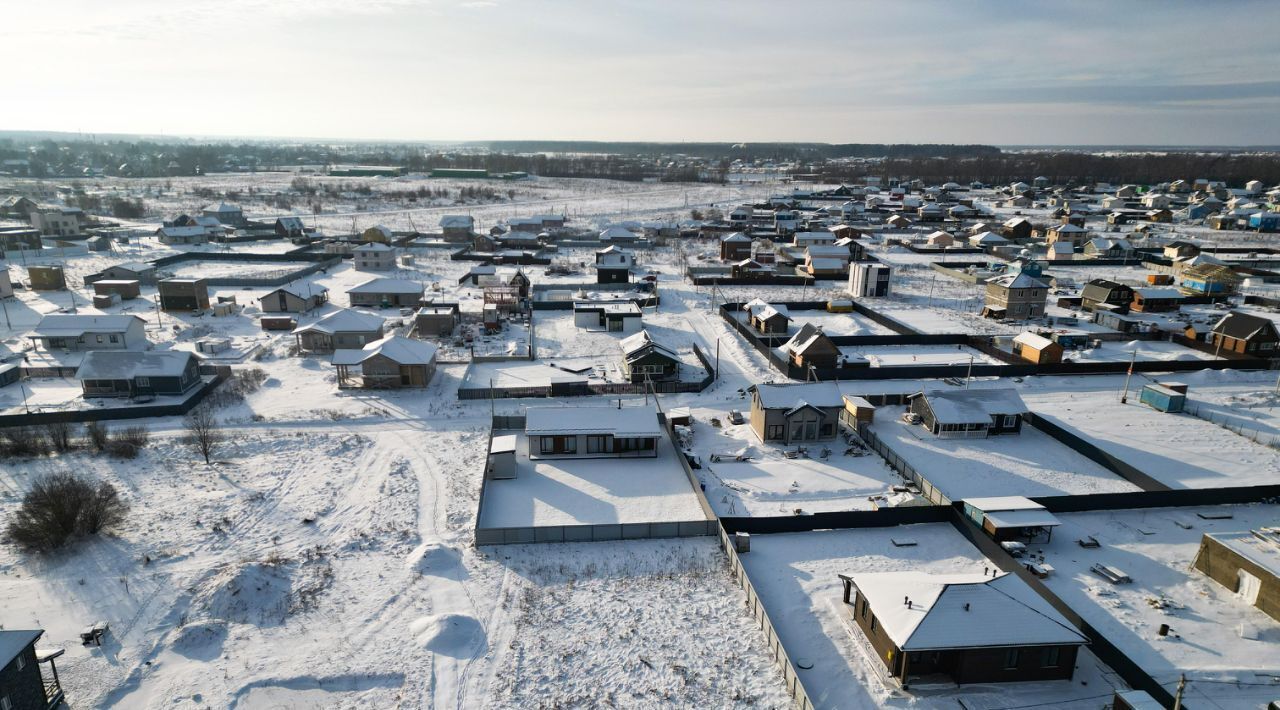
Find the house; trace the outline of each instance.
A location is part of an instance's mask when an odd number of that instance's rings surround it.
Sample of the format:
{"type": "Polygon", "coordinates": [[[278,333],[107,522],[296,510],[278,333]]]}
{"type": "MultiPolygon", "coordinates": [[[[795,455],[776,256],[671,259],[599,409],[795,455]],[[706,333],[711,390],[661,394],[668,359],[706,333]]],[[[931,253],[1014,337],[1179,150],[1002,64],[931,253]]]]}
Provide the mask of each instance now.
{"type": "Polygon", "coordinates": [[[1049,285],[1020,270],[1015,272],[991,278],[986,281],[985,302],[983,313],[986,317],[1022,320],[1043,316],[1049,285]]]}
{"type": "Polygon", "coordinates": [[[752,239],[741,232],[735,232],[720,238],[720,256],[722,260],[735,262],[750,258],[752,250],[752,239]]]}
{"type": "Polygon", "coordinates": [[[130,350],[139,351],[148,349],[150,345],[145,332],[145,321],[139,316],[126,314],[112,315],[84,315],[55,313],[43,316],[31,335],[34,346],[50,351],[59,350],[81,352],[96,350],[130,350]]]}
{"type": "Polygon", "coordinates": [[[159,280],[157,284],[160,309],[168,311],[202,311],[210,308],[210,303],[207,280],[199,278],[169,278],[159,280]]]}
{"type": "Polygon", "coordinates": [[[1015,541],[1027,543],[1046,544],[1051,541],[1053,529],[1062,523],[1041,504],[1022,496],[998,496],[965,499],[963,507],[964,515],[980,527],[997,542],[1015,541]]]}
{"type": "Polygon", "coordinates": [[[417,307],[421,301],[425,290],[422,283],[410,280],[379,277],[357,285],[346,292],[351,306],[382,307],[417,307]]]}
{"type": "Polygon", "coordinates": [[[1186,259],[1194,257],[1200,253],[1199,246],[1191,242],[1178,240],[1167,244],[1163,248],[1163,256],[1169,259],[1176,260],[1186,259]]]}
{"type": "Polygon", "coordinates": [[[155,233],[161,243],[171,245],[195,245],[209,243],[210,235],[205,227],[197,225],[189,226],[168,226],[159,228],[155,233]]]}
{"type": "Polygon", "coordinates": [[[155,283],[157,273],[155,265],[147,262],[127,262],[108,267],[100,272],[85,278],[86,285],[94,281],[103,279],[122,280],[137,280],[145,284],[155,283]]]}
{"type": "Polygon", "coordinates": [[[179,350],[157,351],[122,351],[97,350],[86,353],[74,376],[81,382],[84,397],[131,397],[164,395],[177,396],[185,394],[200,384],[197,358],[192,352],[179,350]]]}
{"type": "Polygon", "coordinates": [[[292,333],[300,350],[310,352],[325,353],[343,349],[359,349],[371,342],[381,339],[384,335],[384,319],[378,316],[347,309],[340,309],[310,324],[296,328],[292,333]]]}
{"type": "Polygon", "coordinates": [[[1273,232],[1280,231],[1280,212],[1256,212],[1249,216],[1247,223],[1249,228],[1262,232],[1273,232]]]}
{"type": "Polygon", "coordinates": [[[420,337],[425,335],[442,336],[450,336],[460,322],[460,310],[458,304],[433,303],[422,307],[415,315],[416,331],[420,337]]]}
{"type": "Polygon", "coordinates": [[[830,245],[834,244],[837,238],[835,234],[829,231],[803,231],[794,233],[792,241],[793,246],[803,248],[814,246],[830,245]]]}
{"type": "Polygon", "coordinates": [[[1129,241],[1125,239],[1113,239],[1100,237],[1091,239],[1085,243],[1083,250],[1085,254],[1098,258],[1107,258],[1112,259],[1132,257],[1135,250],[1129,241]]]}
{"type": "Polygon", "coordinates": [[[1209,342],[1215,349],[1264,357],[1269,357],[1276,351],[1280,336],[1272,320],[1238,311],[1231,311],[1224,316],[1212,327],[1209,342]]]}
{"type": "Polygon", "coordinates": [[[748,322],[754,329],[763,334],[783,334],[787,333],[791,319],[787,307],[782,305],[774,306],[759,299],[755,299],[745,304],[744,309],[747,313],[748,322]]]}
{"type": "Polygon", "coordinates": [[[957,684],[1062,680],[1071,680],[1080,647],[1089,642],[1066,618],[1015,575],[997,572],[991,577],[986,572],[938,574],[910,570],[839,575],[844,585],[843,602],[851,607],[853,621],[892,676],[908,689],[912,678],[945,675],[957,684]]]}
{"type": "Polygon", "coordinates": [[[352,249],[353,261],[353,268],[358,271],[386,271],[396,269],[396,249],[386,243],[374,242],[368,242],[352,249]]]}
{"type": "MultiPolygon", "coordinates": [[[[135,280],[101,280],[93,283],[94,295],[117,295],[120,300],[130,300],[140,296],[140,283],[135,280]]],[[[0,279],[6,278],[7,273],[0,274],[0,279]]]]}
{"type": "Polygon", "coordinates": [[[437,347],[433,344],[396,335],[389,335],[380,339],[369,342],[359,349],[339,349],[334,352],[333,363],[336,368],[339,387],[359,387],[379,389],[408,388],[424,388],[429,385],[436,368],[437,347]],[[352,373],[358,367],[358,374],[352,373]]]}
{"type": "Polygon", "coordinates": [[[66,289],[65,271],[61,265],[30,265],[28,269],[28,277],[31,289],[37,291],[62,290],[66,289]]]}
{"type": "Polygon", "coordinates": [[[280,237],[291,239],[305,236],[305,227],[301,217],[279,217],[275,222],[273,228],[275,234],[280,237]]]}
{"type": "Polygon", "coordinates": [[[1127,207],[1128,201],[1125,197],[1114,196],[1109,196],[1103,197],[1100,203],[1103,208],[1107,210],[1119,209],[1123,209],[1127,207]]]}
{"type": "Polygon", "coordinates": [[[1180,309],[1185,297],[1179,290],[1172,288],[1162,288],[1144,287],[1133,290],[1133,299],[1130,305],[1131,311],[1146,313],[1176,311],[1180,309]]]}
{"type": "Polygon", "coordinates": [[[1138,332],[1143,328],[1145,321],[1131,316],[1125,315],[1110,309],[1098,308],[1092,315],[1091,322],[1122,333],[1131,333],[1138,332]]]}
{"type": "Polygon", "coordinates": [[[1007,239],[993,232],[988,231],[973,236],[968,239],[971,246],[979,248],[985,248],[1003,246],[1009,243],[1007,239]]]}
{"type": "Polygon", "coordinates": [[[16,227],[0,227],[0,252],[7,251],[39,250],[43,248],[39,230],[16,227]]]}
{"type": "Polygon", "coordinates": [[[1148,209],[1161,209],[1168,208],[1172,203],[1172,197],[1158,192],[1153,192],[1142,196],[1140,199],[1142,205],[1148,209]]]}
{"type": "Polygon", "coordinates": [[[941,230],[937,230],[929,234],[926,239],[926,244],[931,247],[940,248],[945,248],[952,247],[955,242],[955,238],[949,233],[941,230]]]}
{"type": "Polygon", "coordinates": [[[727,215],[727,220],[730,226],[737,228],[748,227],[754,214],[754,208],[750,205],[739,205],[731,210],[727,215]]]}
{"type": "Polygon", "coordinates": [[[894,214],[885,220],[886,225],[898,230],[907,229],[912,225],[911,220],[900,214],[894,214]]]}
{"type": "Polygon", "coordinates": [[[1157,209],[1149,210],[1144,213],[1144,217],[1146,221],[1156,223],[1167,223],[1172,222],[1173,214],[1171,210],[1165,208],[1163,209],[1157,209]]]}
{"type": "Polygon", "coordinates": [[[1072,244],[1065,242],[1061,242],[1053,244],[1047,245],[1046,254],[1046,259],[1050,261],[1070,261],[1074,259],[1075,249],[1072,244]]]}
{"type": "Polygon", "coordinates": [[[793,210],[787,209],[779,209],[774,212],[774,229],[780,234],[793,234],[798,231],[799,221],[799,213],[793,210]]]}
{"type": "Polygon", "coordinates": [[[636,233],[621,225],[613,225],[599,232],[598,238],[600,242],[612,243],[631,244],[636,242],[639,238],[636,233]]]}
{"type": "MultiPolygon", "coordinates": [[[[528,231],[516,230],[497,237],[495,246],[508,250],[516,250],[527,249],[536,250],[542,246],[542,238],[538,233],[528,231]]],[[[495,247],[491,247],[488,251],[492,251],[495,247]]]]}
{"type": "Polygon", "coordinates": [[[394,234],[391,229],[383,225],[374,225],[362,231],[359,238],[360,243],[376,243],[389,244],[394,238],[394,234]]]}
{"type": "Polygon", "coordinates": [[[1133,299],[1133,290],[1130,286],[1105,279],[1094,279],[1087,283],[1081,292],[1081,306],[1083,310],[1091,312],[1104,305],[1115,311],[1123,313],[1127,312],[1133,299]]]}
{"type": "Polygon", "coordinates": [[[39,231],[40,235],[57,237],[78,236],[81,232],[83,212],[79,209],[71,208],[39,208],[32,211],[27,215],[32,228],[39,231]]]}
{"type": "Polygon", "coordinates": [[[890,282],[892,270],[888,265],[875,262],[857,262],[851,264],[849,268],[847,292],[856,298],[861,297],[887,297],[890,292],[890,282]]]}
{"type": "Polygon", "coordinates": [[[674,349],[653,339],[647,330],[642,330],[619,341],[623,357],[623,373],[631,383],[641,383],[651,381],[678,380],[681,362],[674,349]]]}
{"type": "Polygon", "coordinates": [[[1088,231],[1082,227],[1069,223],[1051,226],[1047,231],[1046,243],[1051,244],[1063,242],[1071,244],[1076,247],[1083,245],[1086,241],[1088,237],[1088,231]]]}
{"type": "Polygon", "coordinates": [[[839,416],[839,423],[852,431],[857,431],[860,424],[870,424],[874,422],[875,407],[865,398],[845,393],[842,397],[844,405],[839,416]]]}
{"type": "Polygon", "coordinates": [[[798,442],[826,440],[836,438],[839,420],[845,404],[838,387],[832,382],[797,384],[758,384],[749,388],[752,398],[749,424],[761,442],[787,445],[798,442]]]}
{"type": "Polygon", "coordinates": [[[829,369],[837,367],[841,357],[840,349],[819,327],[806,323],[800,329],[782,348],[792,365],[807,369],[829,369]]]}
{"type": "Polygon", "coordinates": [[[1280,527],[1269,527],[1255,530],[1223,533],[1205,533],[1193,564],[1196,569],[1235,594],[1238,601],[1255,607],[1280,622],[1280,527]]]}
{"type": "Polygon", "coordinates": [[[1046,364],[1061,363],[1064,350],[1062,345],[1050,339],[1031,331],[1026,331],[1013,338],[1012,349],[1013,354],[1034,364],[1046,364]]]}
{"type": "Polygon", "coordinates": [[[731,274],[734,279],[765,279],[770,277],[776,273],[776,267],[763,264],[757,260],[748,258],[735,262],[731,266],[731,274]]]}
{"type": "Polygon", "coordinates": [[[247,224],[240,207],[224,203],[220,203],[215,205],[211,204],[204,207],[201,211],[202,216],[214,218],[223,225],[235,227],[241,227],[247,224]]]}
{"type": "Polygon", "coordinates": [[[29,198],[24,196],[12,195],[0,201],[0,213],[28,219],[30,213],[38,208],[38,204],[29,198]]]}
{"type": "Polygon", "coordinates": [[[804,270],[814,278],[838,279],[846,277],[849,267],[850,251],[845,247],[834,245],[813,245],[806,248],[804,270]]]}
{"type": "Polygon", "coordinates": [[[942,206],[932,202],[921,205],[915,210],[919,221],[923,222],[940,221],[946,217],[946,213],[942,206]]]}
{"type": "Polygon", "coordinates": [[[640,307],[631,301],[589,301],[587,302],[574,302],[573,309],[575,326],[589,330],[601,330],[609,332],[636,333],[642,329],[642,313],[640,307]]]}
{"type": "Polygon", "coordinates": [[[272,313],[288,312],[293,313],[302,313],[307,312],[328,302],[328,289],[312,282],[298,282],[280,287],[257,299],[263,312],[272,313]]]}
{"type": "Polygon", "coordinates": [[[1022,426],[1022,416],[1029,411],[1015,389],[989,389],[927,390],[909,396],[909,410],[920,417],[925,428],[941,438],[984,438],[989,436],[1009,433],[1018,434],[1022,426]]]}
{"type": "MultiPolygon", "coordinates": [[[[656,458],[658,441],[663,435],[656,407],[649,405],[640,407],[596,407],[530,406],[525,411],[525,430],[529,459],[596,458],[656,458]]],[[[618,475],[635,475],[631,470],[618,475]]]]}
{"type": "Polygon", "coordinates": [[[1243,278],[1229,267],[1221,264],[1203,263],[1181,269],[1180,277],[1180,285],[1183,289],[1198,295],[1218,296],[1231,294],[1237,291],[1243,278]]]}
{"type": "Polygon", "coordinates": [[[63,654],[63,649],[51,650],[36,649],[35,644],[43,634],[43,630],[5,630],[0,630],[0,706],[9,710],[52,710],[63,706],[64,697],[54,660],[63,654]],[[46,663],[50,666],[47,672],[40,667],[46,663]]]}
{"type": "Polygon", "coordinates": [[[1033,227],[1032,223],[1025,217],[1014,217],[1004,222],[1000,230],[1002,235],[1012,241],[1018,241],[1030,239],[1032,237],[1033,227]]]}
{"type": "Polygon", "coordinates": [[[596,252],[595,259],[598,283],[628,283],[630,279],[630,271],[635,265],[634,253],[612,245],[596,252]]]}

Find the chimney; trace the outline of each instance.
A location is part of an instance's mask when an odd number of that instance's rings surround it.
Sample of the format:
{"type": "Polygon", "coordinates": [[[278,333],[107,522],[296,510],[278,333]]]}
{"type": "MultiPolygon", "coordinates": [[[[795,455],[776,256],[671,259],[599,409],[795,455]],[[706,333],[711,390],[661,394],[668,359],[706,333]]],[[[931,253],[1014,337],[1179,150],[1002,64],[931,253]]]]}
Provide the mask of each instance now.
{"type": "Polygon", "coordinates": [[[970,610],[970,603],[965,603],[964,608],[964,609],[966,612],[970,610]]]}

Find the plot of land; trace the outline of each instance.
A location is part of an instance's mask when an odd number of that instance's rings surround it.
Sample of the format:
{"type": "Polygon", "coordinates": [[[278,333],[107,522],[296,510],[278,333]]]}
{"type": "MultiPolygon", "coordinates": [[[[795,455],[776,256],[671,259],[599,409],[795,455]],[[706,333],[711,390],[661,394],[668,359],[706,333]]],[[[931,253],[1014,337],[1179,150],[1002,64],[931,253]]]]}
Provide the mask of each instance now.
{"type": "Polygon", "coordinates": [[[691,521],[704,519],[703,511],[669,441],[660,438],[657,458],[575,458],[531,460],[527,454],[527,439],[520,433],[517,444],[517,476],[513,479],[488,481],[481,504],[480,527],[492,528],[691,521]]]}
{"type": "Polygon", "coordinates": [[[859,446],[853,453],[845,454],[849,446],[843,438],[809,444],[807,457],[785,458],[784,447],[761,444],[748,425],[732,425],[725,420],[723,411],[695,410],[692,450],[701,458],[703,469],[696,472],[706,485],[706,496],[717,514],[724,516],[754,516],[793,515],[797,509],[809,512],[849,510],[869,510],[887,503],[893,485],[903,485],[903,481],[878,456],[859,446]],[[706,422],[711,416],[720,416],[724,428],[717,429],[706,422]],[[749,455],[751,460],[737,462],[732,455],[739,452],[749,455]],[[719,455],[720,461],[711,461],[713,455],[719,455]]]}
{"type": "Polygon", "coordinates": [[[942,574],[977,573],[992,565],[948,524],[930,524],[897,527],[752,536],[752,550],[741,559],[790,658],[813,662],[812,669],[799,671],[803,684],[818,708],[938,707],[955,708],[960,698],[966,708],[1016,708],[1053,698],[1057,708],[1097,708],[1096,696],[1112,688],[1094,657],[1082,650],[1074,681],[982,685],[921,689],[914,687],[911,695],[903,694],[885,674],[884,665],[850,619],[852,608],[842,602],[843,587],[838,575],[862,572],[917,571],[942,574]],[[914,540],[915,546],[895,547],[893,540],[914,540]]]}
{"type": "Polygon", "coordinates": [[[313,262],[301,261],[296,262],[238,261],[233,262],[213,261],[190,261],[163,267],[162,271],[172,274],[176,278],[206,278],[210,279],[227,278],[249,278],[258,279],[287,274],[311,266],[313,262]]]}
{"type": "Polygon", "coordinates": [[[903,410],[897,407],[886,407],[879,410],[873,429],[880,439],[952,500],[975,497],[1012,495],[1029,497],[1135,491],[1137,487],[1027,424],[1022,427],[1021,433],[970,439],[936,437],[921,426],[905,424],[896,415],[903,410]]]}
{"type": "Polygon", "coordinates": [[[1159,481],[1174,488],[1204,488],[1274,484],[1280,475],[1280,451],[1264,446],[1221,426],[1188,414],[1161,413],[1138,402],[1138,391],[1146,378],[1134,384],[1127,404],[1121,404],[1113,392],[1034,392],[1027,397],[1028,405],[1039,414],[1069,428],[1109,453],[1120,458],[1159,481]]]}
{"type": "Polygon", "coordinates": [[[895,335],[894,331],[858,313],[832,313],[815,310],[793,310],[789,312],[792,319],[790,331],[793,334],[806,324],[811,324],[822,329],[829,336],[853,335],[895,335]]]}
{"type": "Polygon", "coordinates": [[[967,346],[949,345],[908,345],[904,346],[884,345],[886,346],[841,347],[840,352],[851,359],[864,358],[870,362],[872,367],[882,367],[920,365],[966,365],[972,362],[976,364],[1004,364],[999,360],[967,346]]]}
{"type": "Polygon", "coordinates": [[[1215,359],[1212,354],[1201,352],[1175,343],[1164,341],[1140,341],[1118,342],[1103,341],[1099,347],[1070,351],[1064,354],[1064,358],[1079,362],[1128,362],[1136,351],[1138,361],[1206,361],[1215,359]]]}
{"type": "Polygon", "coordinates": [[[1244,531],[1275,523],[1280,517],[1280,505],[1134,510],[1064,514],[1050,544],[1039,547],[1056,571],[1045,581],[1052,590],[1165,687],[1172,689],[1183,671],[1190,680],[1187,703],[1194,707],[1260,707],[1280,695],[1280,656],[1274,652],[1280,640],[1280,623],[1237,598],[1233,593],[1192,567],[1203,533],[1244,531]],[[1129,584],[1112,584],[1089,569],[1098,562],[1120,570],[1133,580],[1129,584]],[[1074,541],[1092,535],[1102,546],[1096,549],[1080,548],[1074,541]],[[1172,630],[1166,638],[1158,635],[1160,624],[1168,624],[1172,630]],[[1241,638],[1241,625],[1253,630],[1255,638],[1241,638]],[[1199,513],[1212,517],[1230,515],[1230,519],[1203,519],[1199,513]]]}

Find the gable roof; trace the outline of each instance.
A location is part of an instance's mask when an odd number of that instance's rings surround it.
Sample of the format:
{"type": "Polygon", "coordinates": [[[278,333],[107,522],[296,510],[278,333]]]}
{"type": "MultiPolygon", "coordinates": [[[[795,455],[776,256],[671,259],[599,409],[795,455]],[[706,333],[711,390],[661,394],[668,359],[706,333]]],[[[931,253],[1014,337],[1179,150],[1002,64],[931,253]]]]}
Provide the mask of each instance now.
{"type": "Polygon", "coordinates": [[[1232,311],[1224,315],[1214,326],[1211,332],[1233,338],[1247,340],[1264,331],[1269,327],[1274,331],[1274,325],[1271,320],[1238,311],[1232,311]]]}
{"type": "Polygon", "coordinates": [[[673,349],[653,339],[647,330],[642,330],[619,341],[623,353],[624,359],[630,362],[651,352],[656,352],[678,361],[678,357],[673,349]]]}
{"type": "Polygon", "coordinates": [[[43,630],[0,630],[0,669],[6,666],[16,657],[43,634],[43,630]]]}
{"type": "Polygon", "coordinates": [[[406,365],[429,365],[435,361],[438,348],[435,344],[392,334],[366,344],[361,350],[349,349],[336,351],[333,357],[333,365],[357,365],[377,355],[386,357],[399,364],[406,365]]]}
{"type": "Polygon", "coordinates": [[[749,243],[753,240],[742,232],[734,232],[721,238],[721,242],[749,243]]]}
{"type": "Polygon", "coordinates": [[[755,393],[763,408],[793,410],[798,406],[807,405],[822,408],[835,408],[842,407],[844,403],[838,386],[830,382],[789,384],[759,384],[749,388],[755,393]]]}
{"type": "Polygon", "coordinates": [[[131,379],[141,376],[146,377],[176,377],[182,374],[191,360],[195,357],[191,352],[174,350],[166,351],[135,351],[111,350],[109,351],[91,351],[85,354],[75,375],[78,380],[93,379],[106,379],[110,380],[131,379]]]}
{"type": "Polygon", "coordinates": [[[1085,645],[1089,640],[1071,625],[1069,621],[1014,575],[1004,574],[994,578],[975,573],[931,574],[915,571],[854,574],[848,577],[868,602],[886,634],[903,652],[989,647],[1007,647],[1053,645],[1085,645]]]}
{"type": "Polygon", "coordinates": [[[402,294],[421,294],[425,291],[423,285],[418,282],[404,279],[384,278],[375,278],[360,284],[350,289],[345,293],[352,294],[364,294],[368,293],[375,294],[387,293],[402,294]]]}
{"type": "Polygon", "coordinates": [[[1048,288],[1047,284],[1019,270],[1018,272],[1006,274],[988,279],[987,283],[1010,289],[1048,288]]]}
{"type": "Polygon", "coordinates": [[[1042,350],[1048,347],[1055,345],[1054,341],[1041,335],[1031,331],[1024,331],[1014,338],[1013,342],[1033,348],[1037,350],[1042,350]]]}
{"type": "Polygon", "coordinates": [[[33,332],[38,337],[75,337],[88,333],[124,333],[137,321],[144,321],[139,316],[126,314],[96,315],[61,314],[55,313],[43,316],[33,332]]]}
{"type": "Polygon", "coordinates": [[[383,327],[385,320],[378,316],[348,309],[340,309],[325,316],[314,323],[296,328],[292,333],[318,332],[332,335],[337,332],[365,332],[376,331],[383,327]]]}
{"type": "Polygon", "coordinates": [[[939,424],[990,423],[992,415],[1021,414],[1030,411],[1017,392],[1011,388],[994,388],[988,389],[942,390],[926,390],[911,396],[924,397],[939,424]]]}
{"type": "Polygon", "coordinates": [[[474,224],[474,220],[471,216],[465,215],[446,215],[441,217],[438,225],[442,228],[461,228],[468,229],[472,228],[474,224]]]}
{"type": "Polygon", "coordinates": [[[299,298],[305,300],[328,293],[328,288],[309,281],[304,281],[285,285],[271,291],[256,300],[261,301],[276,293],[281,291],[299,298]]]}
{"type": "Polygon", "coordinates": [[[814,325],[810,323],[805,323],[801,328],[783,347],[788,351],[802,354],[816,344],[824,340],[829,341],[829,337],[814,325]]]}
{"type": "Polygon", "coordinates": [[[532,406],[526,409],[526,423],[525,430],[527,435],[560,434],[612,434],[618,437],[660,437],[661,431],[655,406],[630,407],[532,406]]]}

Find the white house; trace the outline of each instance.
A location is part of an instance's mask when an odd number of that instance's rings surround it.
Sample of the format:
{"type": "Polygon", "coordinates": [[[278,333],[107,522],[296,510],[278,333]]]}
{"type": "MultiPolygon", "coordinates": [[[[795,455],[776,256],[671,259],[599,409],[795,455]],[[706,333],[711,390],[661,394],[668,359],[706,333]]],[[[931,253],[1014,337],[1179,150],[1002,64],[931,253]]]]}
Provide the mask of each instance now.
{"type": "Polygon", "coordinates": [[[352,249],[354,269],[360,271],[386,271],[395,269],[396,252],[395,248],[387,244],[379,242],[368,242],[352,249]]]}
{"type": "Polygon", "coordinates": [[[54,314],[44,315],[31,336],[35,345],[50,351],[58,350],[79,351],[108,350],[145,350],[151,347],[145,332],[145,322],[140,316],[124,314],[101,315],[54,314]]]}
{"type": "Polygon", "coordinates": [[[630,301],[591,301],[573,303],[574,322],[576,326],[587,330],[629,333],[639,332],[642,326],[642,312],[638,305],[630,301]]]}

